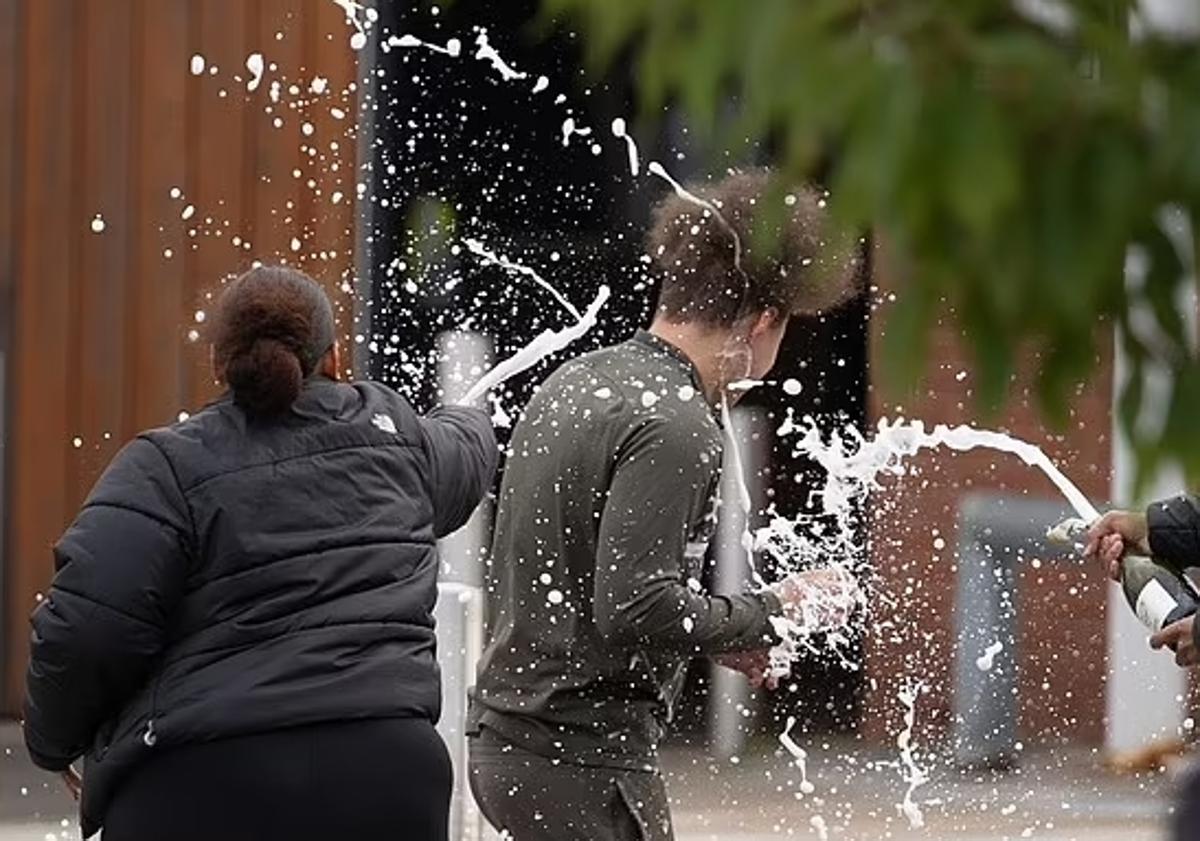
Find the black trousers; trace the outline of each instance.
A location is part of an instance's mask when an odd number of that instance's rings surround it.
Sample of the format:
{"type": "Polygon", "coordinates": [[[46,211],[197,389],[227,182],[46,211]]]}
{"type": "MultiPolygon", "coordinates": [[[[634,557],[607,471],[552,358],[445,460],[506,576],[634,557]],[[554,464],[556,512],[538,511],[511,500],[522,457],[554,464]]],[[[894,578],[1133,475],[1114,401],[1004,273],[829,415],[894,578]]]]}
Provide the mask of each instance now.
{"type": "Polygon", "coordinates": [[[313,725],[168,749],[139,768],[117,793],[105,817],[103,841],[309,841],[358,838],[376,841],[446,841],[452,774],[447,750],[431,723],[423,719],[378,719],[313,725]]]}
{"type": "Polygon", "coordinates": [[[513,746],[485,727],[480,735],[470,739],[469,776],[471,789],[482,814],[495,829],[507,832],[513,841],[673,841],[668,802],[663,778],[659,773],[561,763],[513,746]]]}

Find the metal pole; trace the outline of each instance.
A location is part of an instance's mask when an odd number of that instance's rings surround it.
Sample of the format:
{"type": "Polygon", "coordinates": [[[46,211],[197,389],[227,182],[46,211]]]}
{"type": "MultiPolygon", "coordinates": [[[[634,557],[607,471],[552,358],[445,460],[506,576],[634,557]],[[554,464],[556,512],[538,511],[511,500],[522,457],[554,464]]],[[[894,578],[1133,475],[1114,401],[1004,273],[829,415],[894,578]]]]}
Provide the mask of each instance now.
{"type": "MultiPolygon", "coordinates": [[[[441,566],[435,615],[442,682],[443,706],[438,729],[451,755],[454,777],[450,819],[450,838],[456,841],[476,841],[481,837],[483,822],[469,790],[467,775],[467,743],[466,730],[468,689],[474,684],[477,664],[483,649],[483,567],[490,536],[491,510],[486,500],[475,511],[465,526],[438,543],[441,566]]],[[[472,333],[452,332],[440,335],[438,377],[441,400],[444,404],[457,403],[489,365],[491,346],[487,338],[472,333]]]]}
{"type": "MultiPolygon", "coordinates": [[[[748,556],[742,539],[748,525],[746,516],[739,503],[739,480],[733,469],[733,456],[729,445],[736,444],[740,451],[744,477],[755,509],[761,503],[762,475],[768,449],[769,428],[751,408],[736,408],[732,411],[733,431],[726,439],[720,493],[721,502],[718,522],[715,572],[712,590],[716,595],[726,595],[744,591],[749,582],[748,556]]],[[[708,699],[709,742],[712,753],[726,760],[741,753],[745,744],[747,723],[751,720],[751,690],[744,676],[712,663],[710,667],[710,691],[708,699]]]]}

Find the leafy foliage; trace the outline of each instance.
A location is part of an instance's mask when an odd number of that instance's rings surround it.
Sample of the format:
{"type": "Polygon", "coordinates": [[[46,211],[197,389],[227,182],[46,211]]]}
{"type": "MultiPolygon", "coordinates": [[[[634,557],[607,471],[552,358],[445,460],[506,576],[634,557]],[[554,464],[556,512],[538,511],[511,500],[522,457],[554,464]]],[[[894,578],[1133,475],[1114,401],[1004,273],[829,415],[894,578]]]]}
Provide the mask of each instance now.
{"type": "Polygon", "coordinates": [[[1182,306],[1193,305],[1189,292],[1200,211],[1200,49],[1178,34],[1148,26],[1129,0],[757,0],[542,0],[546,16],[580,23],[590,61],[599,67],[631,59],[642,106],[650,112],[678,103],[698,128],[717,134],[723,145],[769,139],[783,175],[792,182],[822,171],[838,220],[852,230],[878,230],[898,278],[898,301],[888,324],[884,362],[889,379],[912,386],[922,372],[931,326],[948,312],[958,319],[972,348],[985,406],[1002,403],[1023,350],[1037,349],[1039,406],[1050,419],[1062,420],[1075,385],[1091,374],[1106,324],[1124,327],[1131,376],[1120,398],[1120,416],[1136,447],[1144,476],[1165,456],[1179,457],[1192,476],[1200,476],[1194,421],[1200,414],[1200,371],[1182,306]],[[1155,377],[1156,365],[1172,376],[1155,377]]]}

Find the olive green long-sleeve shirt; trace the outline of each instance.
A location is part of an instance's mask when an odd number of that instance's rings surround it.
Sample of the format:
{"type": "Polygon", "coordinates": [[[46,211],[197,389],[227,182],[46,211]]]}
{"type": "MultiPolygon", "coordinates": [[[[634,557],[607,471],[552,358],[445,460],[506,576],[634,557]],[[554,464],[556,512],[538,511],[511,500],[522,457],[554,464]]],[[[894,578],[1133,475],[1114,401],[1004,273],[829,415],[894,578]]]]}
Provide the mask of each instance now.
{"type": "Polygon", "coordinates": [[[779,611],[779,602],[771,593],[713,596],[700,583],[706,548],[715,528],[715,507],[722,452],[721,431],[694,366],[680,350],[644,331],[631,340],[566,363],[539,389],[516,428],[500,496],[492,553],[496,605],[494,636],[483,657],[473,701],[472,726],[487,726],[508,740],[541,754],[577,763],[648,769],[656,764],[658,746],[691,656],[763,648],[773,640],[769,616],[779,611]]]}

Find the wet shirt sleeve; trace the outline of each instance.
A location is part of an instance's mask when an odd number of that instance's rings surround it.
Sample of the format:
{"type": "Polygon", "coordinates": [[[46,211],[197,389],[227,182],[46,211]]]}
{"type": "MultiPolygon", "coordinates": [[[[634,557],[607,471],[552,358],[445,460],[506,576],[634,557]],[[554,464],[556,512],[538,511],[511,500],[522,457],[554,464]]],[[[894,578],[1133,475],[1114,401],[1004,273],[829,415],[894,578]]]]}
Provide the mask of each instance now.
{"type": "Polygon", "coordinates": [[[779,602],[770,594],[709,595],[690,582],[684,562],[689,534],[708,508],[710,488],[720,467],[703,459],[704,447],[685,430],[675,429],[667,420],[651,418],[634,430],[621,448],[600,523],[596,560],[594,603],[596,628],[609,643],[665,648],[698,655],[764,648],[774,641],[768,617],[779,610],[779,602]]]}

